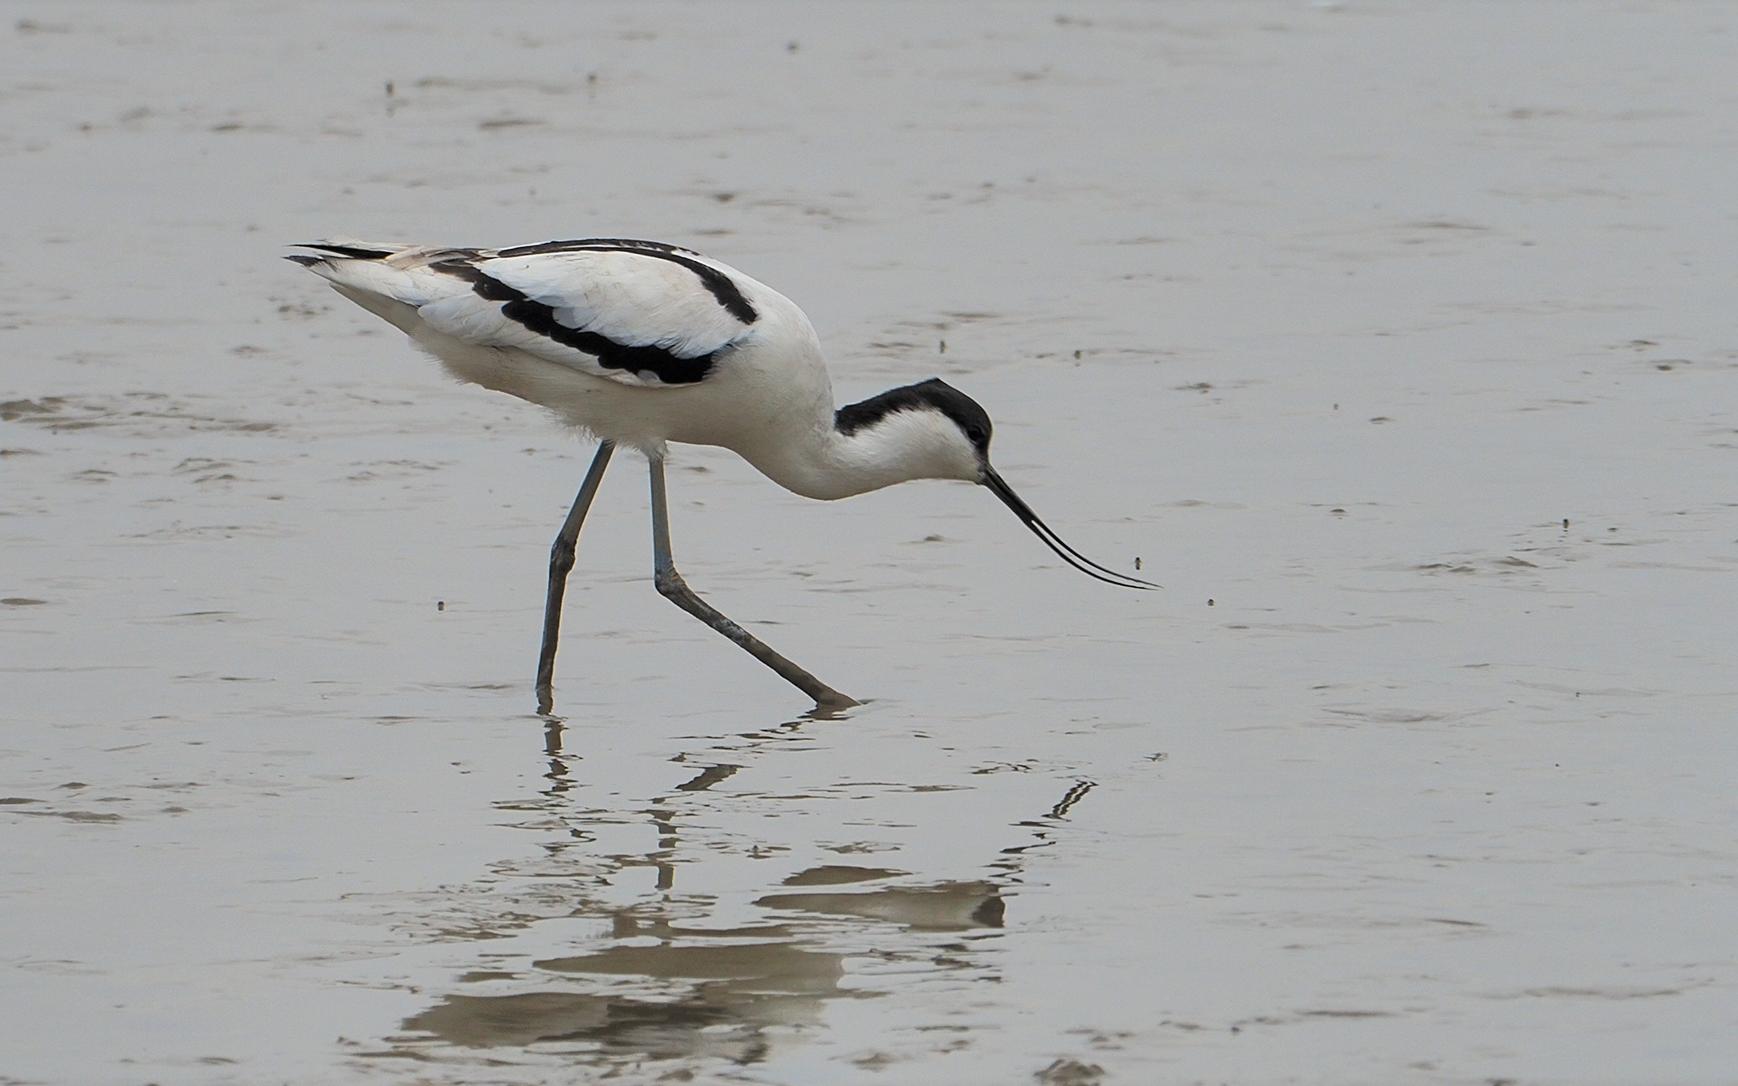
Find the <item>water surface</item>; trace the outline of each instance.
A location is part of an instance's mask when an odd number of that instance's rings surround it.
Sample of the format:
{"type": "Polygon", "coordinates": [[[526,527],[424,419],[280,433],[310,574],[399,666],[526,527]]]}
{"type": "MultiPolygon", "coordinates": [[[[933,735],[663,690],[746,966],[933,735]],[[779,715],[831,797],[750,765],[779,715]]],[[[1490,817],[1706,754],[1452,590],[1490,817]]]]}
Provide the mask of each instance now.
{"type": "Polygon", "coordinates": [[[0,300],[0,1081],[70,1083],[700,1081],[760,1082],[1718,1082],[1736,1062],[1732,623],[1738,351],[1730,319],[1738,249],[1729,12],[1675,4],[1303,4],[795,6],[15,5],[4,23],[0,176],[14,212],[0,300]],[[618,457],[580,547],[551,722],[531,712],[545,553],[590,452],[531,407],[448,383],[393,332],[279,259],[281,244],[336,233],[486,245],[601,234],[657,237],[703,248],[795,296],[828,342],[842,399],[940,374],[992,411],[999,469],[1084,553],[1164,583],[1164,593],[1117,593],[1064,568],[981,490],[925,483],[827,505],[787,496],[726,453],[680,449],[670,475],[677,556],[698,591],[865,706],[830,718],[651,591],[644,468],[618,457]]]}

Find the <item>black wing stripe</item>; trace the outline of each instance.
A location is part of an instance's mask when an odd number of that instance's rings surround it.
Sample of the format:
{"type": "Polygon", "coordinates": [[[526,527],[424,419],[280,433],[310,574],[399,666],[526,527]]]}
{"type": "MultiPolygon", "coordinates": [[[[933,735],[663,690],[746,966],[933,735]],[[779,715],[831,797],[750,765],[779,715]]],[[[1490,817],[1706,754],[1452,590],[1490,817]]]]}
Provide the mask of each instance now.
{"type": "Polygon", "coordinates": [[[506,257],[516,257],[598,249],[644,250],[699,255],[693,251],[662,242],[627,239],[592,238],[559,240],[498,250],[495,255],[506,257]]]}
{"type": "Polygon", "coordinates": [[[312,249],[345,257],[361,259],[380,259],[392,255],[391,251],[365,248],[361,247],[318,243],[303,243],[299,247],[312,249]]]}
{"type": "Polygon", "coordinates": [[[554,308],[530,298],[516,289],[487,275],[463,259],[430,264],[433,269],[470,281],[474,293],[489,301],[501,302],[503,315],[531,331],[555,342],[595,357],[604,368],[641,373],[649,372],[666,384],[696,383],[704,379],[710,371],[718,351],[685,358],[656,345],[640,346],[620,344],[596,332],[568,327],[557,320],[554,308]]]}
{"type": "Polygon", "coordinates": [[[754,324],[759,314],[737,285],[728,275],[694,258],[698,254],[664,243],[617,239],[582,239],[578,240],[555,241],[500,250],[495,255],[508,258],[569,252],[626,252],[669,261],[682,266],[695,274],[714,297],[731,315],[745,325],[754,324]]]}

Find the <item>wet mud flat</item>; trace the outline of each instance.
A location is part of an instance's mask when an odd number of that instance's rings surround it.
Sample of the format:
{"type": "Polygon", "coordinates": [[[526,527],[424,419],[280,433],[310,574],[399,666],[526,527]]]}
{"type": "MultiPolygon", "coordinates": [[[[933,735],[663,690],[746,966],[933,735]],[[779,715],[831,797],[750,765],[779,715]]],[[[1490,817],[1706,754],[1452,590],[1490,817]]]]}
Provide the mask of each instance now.
{"type": "Polygon", "coordinates": [[[1723,1082],[1735,1061],[1733,669],[1738,354],[1727,287],[1738,275],[1730,12],[1663,4],[1378,5],[1277,3],[1142,5],[757,6],[89,5],[14,8],[2,26],[0,181],[22,216],[1,262],[0,482],[0,1082],[545,1081],[932,1082],[1723,1082]],[[626,460],[604,482],[570,591],[553,720],[531,712],[544,555],[590,452],[529,407],[446,382],[396,336],[278,259],[280,244],[338,232],[483,244],[628,233],[701,247],[794,296],[822,330],[842,400],[939,374],[992,411],[999,469],[1082,551],[1165,584],[1164,594],[1116,594],[1058,565],[985,493],[936,483],[821,505],[786,496],[726,453],[679,449],[670,476],[679,559],[698,590],[864,706],[827,717],[651,591],[644,476],[626,460]]]}

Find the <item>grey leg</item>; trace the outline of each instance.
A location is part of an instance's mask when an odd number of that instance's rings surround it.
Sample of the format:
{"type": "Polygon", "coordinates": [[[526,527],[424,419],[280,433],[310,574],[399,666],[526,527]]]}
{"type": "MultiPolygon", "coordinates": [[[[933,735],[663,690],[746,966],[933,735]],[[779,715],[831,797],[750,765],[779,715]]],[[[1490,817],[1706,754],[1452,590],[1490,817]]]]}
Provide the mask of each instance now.
{"type": "Polygon", "coordinates": [[[595,497],[605,469],[615,448],[614,442],[604,441],[600,445],[571,509],[551,548],[544,624],[536,687],[540,712],[548,714],[552,707],[552,682],[561,610],[567,577],[574,564],[577,539],[583,522],[595,497]]]}
{"type": "Polygon", "coordinates": [[[855,700],[833,689],[773,650],[733,621],[698,597],[675,569],[670,539],[663,458],[653,458],[650,462],[651,496],[656,587],[659,592],[678,606],[734,642],[813,699],[819,707],[844,707],[859,704],[855,700]]]}

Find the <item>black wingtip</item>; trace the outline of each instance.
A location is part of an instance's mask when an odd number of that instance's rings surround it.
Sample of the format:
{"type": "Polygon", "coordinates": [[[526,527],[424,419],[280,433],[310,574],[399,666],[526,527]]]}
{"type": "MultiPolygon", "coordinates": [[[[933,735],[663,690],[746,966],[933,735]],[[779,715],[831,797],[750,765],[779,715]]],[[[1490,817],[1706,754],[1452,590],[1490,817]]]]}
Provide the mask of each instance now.
{"type": "Polygon", "coordinates": [[[289,254],[284,258],[303,266],[312,266],[323,262],[322,258],[303,254],[289,254]]]}
{"type": "Polygon", "coordinates": [[[295,247],[312,249],[322,252],[344,257],[359,259],[382,259],[392,255],[391,251],[361,247],[323,243],[298,243],[295,247]]]}

